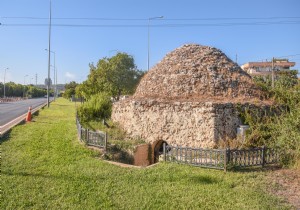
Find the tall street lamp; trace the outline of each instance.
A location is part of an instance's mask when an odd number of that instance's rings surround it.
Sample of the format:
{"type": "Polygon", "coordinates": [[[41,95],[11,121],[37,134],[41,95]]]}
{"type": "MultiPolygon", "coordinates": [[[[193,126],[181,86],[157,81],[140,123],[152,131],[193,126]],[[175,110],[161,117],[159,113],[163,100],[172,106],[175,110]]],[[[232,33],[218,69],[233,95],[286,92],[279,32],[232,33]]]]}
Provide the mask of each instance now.
{"type": "MultiPolygon", "coordinates": [[[[55,62],[56,58],[55,60],[56,55],[57,54],[53,51],[46,49],[44,50],[48,51],[49,51],[49,52],[54,54],[54,67],[53,65],[54,69],[54,78],[53,79],[54,91],[54,93],[56,89],[55,78],[55,68],[56,70],[55,62]]],[[[54,102],[55,100],[55,92],[54,94],[54,102]]],[[[50,66],[52,66],[51,63],[50,66]]]]}
{"type": "Polygon", "coordinates": [[[147,71],[149,71],[150,59],[150,21],[156,19],[160,19],[164,18],[164,16],[160,16],[158,17],[154,17],[148,18],[148,58],[147,67],[147,71]]]}
{"type": "Polygon", "coordinates": [[[55,93],[54,94],[56,97],[57,99],[57,65],[55,68],[55,93]]]}
{"type": "Polygon", "coordinates": [[[55,83],[56,77],[57,75],[55,74],[57,74],[55,64],[54,66],[50,65],[53,67],[53,83],[54,89],[53,87],[54,93],[54,102],[55,100],[56,86],[56,81],[55,83]]]}
{"type": "Polygon", "coordinates": [[[49,95],[50,83],[49,85],[50,81],[50,67],[51,51],[51,0],[50,1],[49,17],[49,30],[48,45],[48,72],[47,87],[47,106],[49,109],[49,95]]]}
{"type": "Polygon", "coordinates": [[[5,80],[6,74],[6,70],[10,69],[8,68],[6,68],[4,72],[4,96],[3,96],[5,99],[6,95],[5,95],[6,93],[5,90],[6,92],[5,87],[5,80]]]}
{"type": "Polygon", "coordinates": [[[24,78],[24,83],[23,94],[23,98],[25,98],[25,78],[29,75],[25,75],[24,78]]]}

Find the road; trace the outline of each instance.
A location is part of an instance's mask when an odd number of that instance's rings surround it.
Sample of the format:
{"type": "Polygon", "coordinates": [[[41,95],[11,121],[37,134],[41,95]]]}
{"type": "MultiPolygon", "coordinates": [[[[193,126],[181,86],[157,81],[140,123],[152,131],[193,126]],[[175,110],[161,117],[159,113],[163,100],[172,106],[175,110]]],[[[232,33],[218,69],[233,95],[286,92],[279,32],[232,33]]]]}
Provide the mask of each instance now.
{"type": "Polygon", "coordinates": [[[37,98],[35,99],[29,99],[21,101],[14,102],[10,102],[0,103],[0,126],[2,126],[8,123],[14,119],[22,115],[27,113],[29,107],[30,107],[31,105],[32,109],[46,103],[48,99],[44,98],[37,98]]]}

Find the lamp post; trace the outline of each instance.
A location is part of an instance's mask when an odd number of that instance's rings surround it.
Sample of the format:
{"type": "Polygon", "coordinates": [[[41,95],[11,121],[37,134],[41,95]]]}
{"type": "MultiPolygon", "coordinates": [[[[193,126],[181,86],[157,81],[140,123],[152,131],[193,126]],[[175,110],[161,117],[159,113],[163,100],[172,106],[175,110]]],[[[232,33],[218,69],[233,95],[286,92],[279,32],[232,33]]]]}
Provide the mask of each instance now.
{"type": "Polygon", "coordinates": [[[51,0],[50,0],[49,17],[49,29],[48,46],[48,71],[47,88],[47,105],[48,109],[50,105],[49,102],[49,95],[50,83],[49,85],[50,81],[50,67],[51,51],[51,0]]]}
{"type": "Polygon", "coordinates": [[[25,78],[29,75],[25,75],[24,78],[24,83],[23,94],[23,98],[25,98],[25,78]]]}
{"type": "Polygon", "coordinates": [[[54,100],[55,102],[55,98],[56,96],[55,97],[56,93],[56,85],[57,85],[55,81],[56,81],[57,73],[55,63],[54,66],[50,65],[53,67],[53,81],[54,89],[53,87],[54,93],[54,100]]]}
{"type": "Polygon", "coordinates": [[[4,95],[3,96],[5,99],[6,95],[5,95],[6,93],[5,90],[6,92],[5,87],[5,80],[6,74],[6,70],[8,70],[10,68],[6,68],[4,72],[4,95]]]}
{"type": "MultiPolygon", "coordinates": [[[[47,49],[44,50],[48,51],[49,51],[49,52],[54,54],[54,67],[53,65],[54,69],[54,74],[53,81],[54,89],[53,87],[54,91],[54,102],[55,100],[55,92],[56,88],[55,79],[55,68],[56,70],[55,61],[56,53],[55,52],[50,50],[50,51],[47,49]]],[[[50,66],[52,66],[51,63],[50,66]]]]}
{"type": "Polygon", "coordinates": [[[150,59],[150,21],[156,19],[162,19],[163,17],[164,16],[160,16],[158,17],[154,17],[148,18],[148,58],[147,67],[147,71],[149,71],[150,59]]]}

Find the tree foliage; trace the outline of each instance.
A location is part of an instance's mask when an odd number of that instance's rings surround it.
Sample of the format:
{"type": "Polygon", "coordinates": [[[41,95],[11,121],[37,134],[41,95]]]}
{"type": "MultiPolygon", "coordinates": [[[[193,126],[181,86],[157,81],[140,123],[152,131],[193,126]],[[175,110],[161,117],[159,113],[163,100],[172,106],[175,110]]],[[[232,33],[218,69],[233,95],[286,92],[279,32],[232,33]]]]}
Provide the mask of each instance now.
{"type": "Polygon", "coordinates": [[[277,148],[281,153],[282,163],[288,165],[300,164],[300,83],[296,76],[296,71],[292,71],[290,72],[283,72],[275,81],[274,89],[271,86],[271,79],[255,78],[256,83],[265,89],[269,93],[269,97],[276,101],[278,105],[282,106],[280,115],[258,117],[255,113],[248,111],[243,113],[247,123],[251,126],[247,138],[247,142],[248,146],[259,146],[266,145],[270,147],[277,148]]]}
{"type": "Polygon", "coordinates": [[[125,53],[119,53],[111,58],[106,57],[99,60],[96,66],[90,63],[90,73],[87,80],[82,83],[76,90],[76,95],[84,97],[85,99],[89,99],[91,96],[100,92],[104,92],[110,95],[118,100],[121,94],[133,94],[137,85],[139,81],[143,75],[143,72],[136,69],[133,57],[125,53]]]}
{"type": "MultiPolygon", "coordinates": [[[[13,82],[9,82],[5,84],[5,96],[8,97],[24,97],[22,96],[29,97],[33,97],[31,98],[39,97],[43,97],[47,92],[45,89],[39,88],[32,85],[27,85],[25,86],[21,84],[17,84],[13,82]]],[[[0,83],[0,97],[3,97],[4,95],[4,84],[2,83],[0,83]]]]}
{"type": "Polygon", "coordinates": [[[73,81],[65,85],[65,91],[63,95],[64,98],[69,99],[74,95],[75,95],[75,90],[78,85],[75,81],[73,81]]]}
{"type": "Polygon", "coordinates": [[[86,122],[90,121],[91,120],[101,120],[110,118],[112,109],[112,103],[108,94],[104,93],[97,93],[99,94],[94,94],[88,101],[79,107],[78,111],[78,115],[81,121],[86,122]]]}

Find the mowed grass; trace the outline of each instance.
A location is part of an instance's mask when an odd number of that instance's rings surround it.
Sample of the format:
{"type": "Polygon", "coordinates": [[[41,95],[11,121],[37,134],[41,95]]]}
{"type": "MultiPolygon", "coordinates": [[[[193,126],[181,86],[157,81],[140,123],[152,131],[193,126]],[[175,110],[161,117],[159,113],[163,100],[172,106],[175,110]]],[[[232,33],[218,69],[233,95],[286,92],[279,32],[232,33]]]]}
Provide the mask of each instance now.
{"type": "Polygon", "coordinates": [[[63,99],[59,99],[48,108],[41,110],[38,116],[33,117],[35,122],[16,126],[6,138],[1,140],[1,204],[0,209],[279,209],[290,208],[284,202],[268,194],[264,190],[267,186],[264,180],[264,172],[226,172],[168,163],[161,163],[153,167],[140,169],[134,168],[122,168],[105,162],[99,159],[99,153],[86,148],[78,142],[77,138],[75,120],[75,108],[73,104],[63,99]]]}

